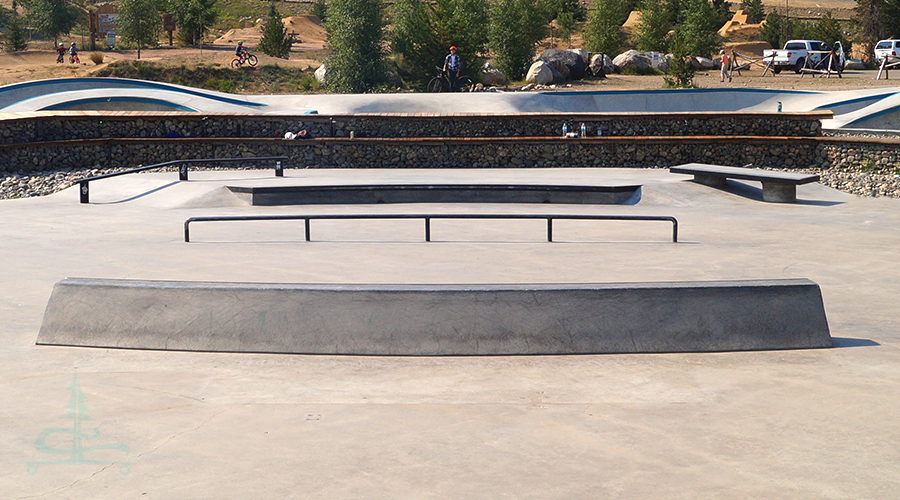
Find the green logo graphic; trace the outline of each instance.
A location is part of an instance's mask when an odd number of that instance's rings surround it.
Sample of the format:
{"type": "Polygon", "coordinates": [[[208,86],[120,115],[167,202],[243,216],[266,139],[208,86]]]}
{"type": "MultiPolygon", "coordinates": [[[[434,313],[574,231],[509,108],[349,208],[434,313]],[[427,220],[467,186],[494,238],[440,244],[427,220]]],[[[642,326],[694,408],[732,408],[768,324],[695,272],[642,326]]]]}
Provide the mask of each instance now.
{"type": "Polygon", "coordinates": [[[67,455],[65,459],[49,461],[31,462],[26,463],[28,474],[36,474],[38,465],[84,465],[89,464],[112,465],[120,465],[119,470],[122,475],[128,475],[130,463],[121,461],[91,460],[85,458],[85,453],[100,450],[121,450],[127,456],[130,451],[129,447],[121,443],[110,443],[91,446],[84,446],[83,441],[99,438],[100,431],[94,428],[91,433],[82,432],[82,423],[94,420],[88,415],[88,411],[84,403],[84,395],[78,383],[76,373],[70,386],[71,396],[68,404],[64,407],[68,412],[60,418],[74,420],[72,428],[53,427],[43,430],[35,440],[34,445],[37,452],[55,455],[67,455]],[[66,434],[72,436],[72,448],[54,448],[47,445],[46,441],[52,434],[66,434]]]}

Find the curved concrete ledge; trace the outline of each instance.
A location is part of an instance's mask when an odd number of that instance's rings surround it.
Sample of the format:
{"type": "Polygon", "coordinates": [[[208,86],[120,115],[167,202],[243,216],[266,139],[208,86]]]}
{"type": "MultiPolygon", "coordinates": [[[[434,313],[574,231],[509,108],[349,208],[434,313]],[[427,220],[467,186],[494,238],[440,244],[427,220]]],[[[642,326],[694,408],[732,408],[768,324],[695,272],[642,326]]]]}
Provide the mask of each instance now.
{"type": "Polygon", "coordinates": [[[640,198],[640,185],[591,186],[557,185],[456,184],[366,184],[368,185],[282,186],[228,186],[229,190],[249,204],[264,206],[309,204],[358,204],[391,203],[552,203],[577,204],[620,204],[637,203],[640,198]]]}
{"type": "Polygon", "coordinates": [[[697,352],[831,347],[831,342],[819,286],[806,279],[702,282],[496,285],[323,285],[140,281],[70,278],[55,284],[36,343],[49,345],[199,351],[376,355],[484,355],[697,352]]]}

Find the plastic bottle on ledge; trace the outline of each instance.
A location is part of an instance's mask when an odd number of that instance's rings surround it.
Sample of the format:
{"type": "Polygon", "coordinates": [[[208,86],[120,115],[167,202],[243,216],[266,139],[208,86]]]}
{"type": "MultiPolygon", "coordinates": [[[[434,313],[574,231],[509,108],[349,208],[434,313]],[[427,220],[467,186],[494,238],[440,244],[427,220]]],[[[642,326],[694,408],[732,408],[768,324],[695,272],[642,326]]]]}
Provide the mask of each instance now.
{"type": "Polygon", "coordinates": [[[567,125],[564,121],[562,128],[562,133],[563,137],[567,137],[568,129],[567,130],[567,125]]]}
{"type": "Polygon", "coordinates": [[[585,123],[581,123],[580,131],[581,133],[581,137],[585,137],[587,136],[586,132],[586,128],[585,123]]]}

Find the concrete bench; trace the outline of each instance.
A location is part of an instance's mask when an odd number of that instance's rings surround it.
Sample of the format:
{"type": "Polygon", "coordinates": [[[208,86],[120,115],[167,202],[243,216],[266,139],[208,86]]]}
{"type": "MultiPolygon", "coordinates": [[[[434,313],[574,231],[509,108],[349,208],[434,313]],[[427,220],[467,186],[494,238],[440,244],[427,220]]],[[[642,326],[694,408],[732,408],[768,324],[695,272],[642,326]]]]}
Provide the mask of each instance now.
{"type": "Polygon", "coordinates": [[[694,181],[703,184],[712,186],[723,187],[727,185],[727,178],[756,181],[762,182],[762,190],[763,200],[767,202],[780,202],[787,203],[796,201],[796,185],[819,181],[820,175],[791,173],[747,168],[692,163],[669,168],[670,173],[690,174],[694,175],[694,181]]]}

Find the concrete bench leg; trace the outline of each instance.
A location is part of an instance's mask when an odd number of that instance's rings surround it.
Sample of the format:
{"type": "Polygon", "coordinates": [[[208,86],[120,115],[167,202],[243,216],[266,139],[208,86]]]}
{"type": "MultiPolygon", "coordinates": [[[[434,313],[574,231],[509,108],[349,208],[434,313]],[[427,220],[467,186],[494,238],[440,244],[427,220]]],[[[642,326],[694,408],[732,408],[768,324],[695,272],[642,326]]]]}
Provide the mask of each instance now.
{"type": "Polygon", "coordinates": [[[767,202],[792,203],[796,201],[796,185],[773,182],[762,182],[762,192],[763,200],[767,202]]]}
{"type": "Polygon", "coordinates": [[[716,187],[727,187],[727,179],[724,177],[695,174],[693,181],[699,183],[706,185],[716,187]]]}

